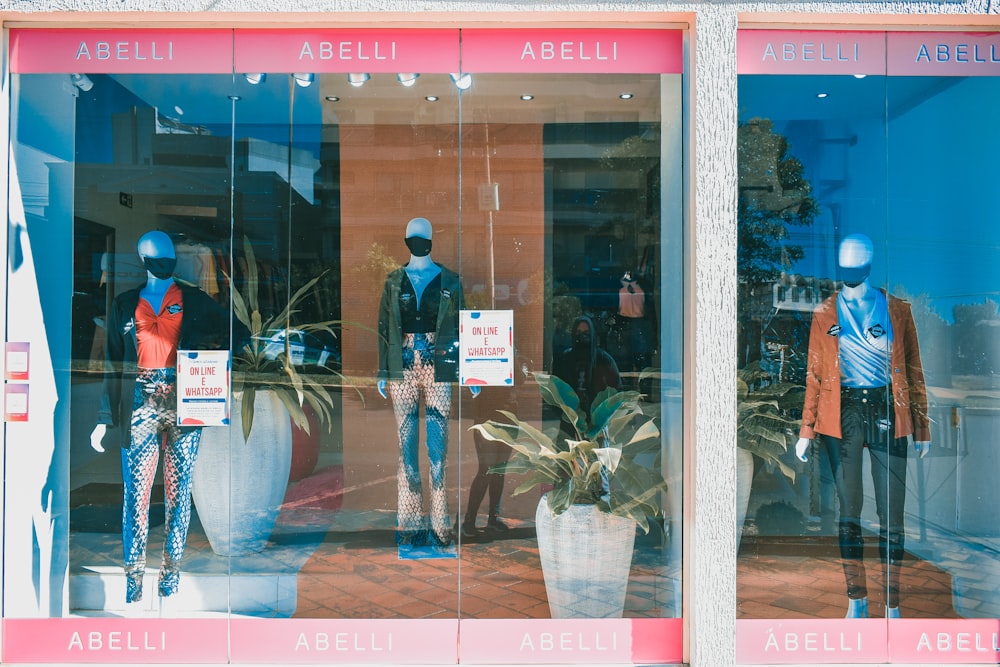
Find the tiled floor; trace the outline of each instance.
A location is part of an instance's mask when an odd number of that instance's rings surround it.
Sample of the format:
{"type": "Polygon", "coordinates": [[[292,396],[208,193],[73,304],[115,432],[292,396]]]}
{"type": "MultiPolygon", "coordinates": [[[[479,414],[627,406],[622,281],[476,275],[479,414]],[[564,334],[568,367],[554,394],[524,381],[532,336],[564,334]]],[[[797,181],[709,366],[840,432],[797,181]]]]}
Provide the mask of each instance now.
{"type": "MultiPolygon", "coordinates": [[[[488,534],[459,548],[459,558],[401,560],[394,545],[392,530],[332,531],[303,566],[299,573],[297,617],[406,618],[548,618],[549,612],[533,528],[523,522],[511,521],[511,530],[504,533],[488,534]]],[[[626,616],[658,617],[666,614],[671,601],[665,567],[658,563],[662,556],[660,548],[642,545],[641,540],[633,562],[626,602],[626,616]]]]}
{"type": "MultiPolygon", "coordinates": [[[[737,578],[738,618],[843,618],[846,612],[847,604],[843,572],[834,541],[827,539],[815,544],[804,543],[800,540],[758,539],[744,538],[737,564],[737,578]]],[[[952,604],[952,576],[929,562],[907,556],[901,573],[900,606],[903,616],[913,618],[959,618],[952,604]]],[[[884,615],[884,585],[877,550],[870,547],[865,555],[869,581],[869,612],[872,617],[884,615]]]]}

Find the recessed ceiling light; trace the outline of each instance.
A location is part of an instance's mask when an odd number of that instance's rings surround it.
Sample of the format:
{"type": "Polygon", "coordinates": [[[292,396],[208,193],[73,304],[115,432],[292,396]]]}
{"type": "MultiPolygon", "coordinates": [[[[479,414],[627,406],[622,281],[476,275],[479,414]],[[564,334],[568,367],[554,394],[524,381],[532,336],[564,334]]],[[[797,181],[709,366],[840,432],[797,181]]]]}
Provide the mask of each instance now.
{"type": "Polygon", "coordinates": [[[619,95],[620,99],[624,100],[628,100],[633,98],[635,96],[631,93],[626,92],[619,95]]]}
{"type": "Polygon", "coordinates": [[[817,98],[822,99],[828,97],[828,93],[822,92],[817,94],[817,98]]]}
{"type": "Polygon", "coordinates": [[[337,102],[341,99],[339,97],[334,95],[330,95],[325,97],[326,100],[332,102],[337,102]]]}
{"type": "Polygon", "coordinates": [[[534,96],[530,94],[524,94],[519,97],[523,101],[530,101],[534,99],[534,96]]]}
{"type": "Polygon", "coordinates": [[[429,102],[435,102],[439,100],[439,96],[430,95],[425,97],[425,100],[429,102]]]}
{"type": "Polygon", "coordinates": [[[858,79],[862,79],[866,78],[867,75],[865,74],[853,74],[854,78],[858,79]]]}

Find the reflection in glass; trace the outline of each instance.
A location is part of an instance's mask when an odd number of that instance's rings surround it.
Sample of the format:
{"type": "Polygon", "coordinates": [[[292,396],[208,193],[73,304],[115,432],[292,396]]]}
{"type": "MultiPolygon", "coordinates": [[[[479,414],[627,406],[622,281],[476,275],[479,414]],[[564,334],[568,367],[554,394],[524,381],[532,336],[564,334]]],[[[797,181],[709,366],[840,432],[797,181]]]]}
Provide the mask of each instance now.
{"type": "Polygon", "coordinates": [[[997,213],[986,182],[998,173],[980,148],[997,144],[996,132],[979,122],[968,105],[998,95],[996,78],[744,76],[740,78],[740,357],[747,398],[771,399],[771,433],[762,440],[772,452],[769,462],[759,457],[752,480],[738,566],[740,617],[787,617],[788,591],[795,591],[794,613],[802,618],[854,615],[938,618],[996,618],[999,580],[995,524],[982,509],[992,490],[995,458],[981,444],[996,427],[995,385],[990,381],[994,342],[987,334],[996,318],[996,226],[984,223],[997,213]],[[818,305],[833,294],[849,292],[854,281],[842,271],[840,245],[858,232],[872,239],[869,284],[885,295],[890,325],[863,324],[859,330],[890,343],[891,363],[877,365],[887,382],[856,382],[858,389],[839,390],[850,364],[808,380],[819,386],[819,415],[806,399],[787,400],[807,382],[806,367],[817,338],[826,342],[837,332],[843,357],[845,317],[820,319],[818,305]],[[811,226],[792,226],[770,235],[774,261],[769,277],[756,272],[763,254],[742,243],[758,216],[742,203],[765,195],[780,203],[783,188],[746,180],[748,170],[780,179],[782,162],[761,163],[743,137],[766,126],[781,147],[779,155],[794,156],[815,205],[811,226]],[[907,441],[886,440],[876,418],[871,432],[861,432],[872,460],[865,464],[860,484],[845,484],[845,443],[831,448],[829,438],[817,438],[815,446],[797,440],[801,417],[804,438],[821,415],[827,385],[837,392],[843,420],[846,407],[879,405],[889,431],[903,422],[907,441]],[[867,562],[888,561],[888,567],[867,569],[867,591],[860,589],[859,552],[867,562]],[[871,403],[854,393],[884,383],[886,396],[871,403]],[[937,140],[926,132],[943,118],[954,131],[937,140]],[[843,586],[846,573],[850,598],[867,592],[867,611],[846,600],[843,586]],[[793,577],[809,576],[809,589],[790,588],[793,577]],[[935,166],[954,160],[964,168],[940,172],[935,166]],[[896,361],[904,350],[910,361],[896,361]]]}

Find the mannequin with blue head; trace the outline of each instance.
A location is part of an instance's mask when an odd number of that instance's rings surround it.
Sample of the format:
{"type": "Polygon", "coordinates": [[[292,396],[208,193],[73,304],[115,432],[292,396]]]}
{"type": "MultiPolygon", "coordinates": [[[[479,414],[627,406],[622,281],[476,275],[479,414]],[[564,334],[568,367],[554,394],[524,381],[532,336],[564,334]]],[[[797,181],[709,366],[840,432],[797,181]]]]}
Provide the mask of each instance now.
{"type": "Polygon", "coordinates": [[[887,586],[886,617],[899,617],[899,576],[903,554],[906,463],[910,440],[918,456],[925,457],[931,447],[926,391],[915,328],[909,304],[869,284],[875,247],[868,235],[858,233],[845,236],[838,248],[838,277],[843,286],[815,309],[811,326],[803,419],[795,451],[799,459],[807,462],[809,451],[817,451],[830,466],[839,502],[839,540],[848,592],[848,618],[868,617],[866,574],[863,560],[864,542],[860,519],[863,505],[863,458],[867,450],[873,484],[878,496],[879,550],[887,586]]]}
{"type": "Polygon", "coordinates": [[[160,598],[171,596],[178,590],[181,563],[191,515],[191,475],[200,442],[201,427],[179,424],[177,408],[177,350],[229,349],[231,331],[230,314],[199,288],[173,279],[177,256],[170,235],[155,229],[140,236],[135,249],[146,271],[145,282],[116,296],[109,312],[106,331],[106,370],[97,426],[91,435],[92,448],[103,453],[105,436],[116,428],[119,436],[124,491],[122,517],[123,556],[126,581],[126,603],[141,601],[146,571],[146,549],[149,527],[149,498],[161,455],[163,462],[165,517],[163,555],[157,586],[160,598]]]}

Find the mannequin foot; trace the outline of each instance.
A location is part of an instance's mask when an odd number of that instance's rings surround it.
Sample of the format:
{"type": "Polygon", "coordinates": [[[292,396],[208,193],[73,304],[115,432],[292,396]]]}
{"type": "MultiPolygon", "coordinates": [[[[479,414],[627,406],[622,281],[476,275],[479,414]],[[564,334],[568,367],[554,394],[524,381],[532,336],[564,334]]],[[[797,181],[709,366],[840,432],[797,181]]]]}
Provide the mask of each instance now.
{"type": "Polygon", "coordinates": [[[130,572],[126,571],[126,603],[132,603],[141,601],[143,593],[143,585],[144,571],[134,571],[130,572]]]}
{"type": "Polygon", "coordinates": [[[487,527],[488,529],[499,532],[504,532],[510,530],[510,528],[503,520],[496,516],[493,516],[488,518],[487,527]]]}
{"type": "Polygon", "coordinates": [[[901,618],[900,608],[898,606],[894,607],[886,607],[886,618],[901,618]]]}
{"type": "Polygon", "coordinates": [[[158,592],[160,597],[167,597],[172,595],[177,592],[179,585],[180,570],[176,564],[168,565],[165,563],[161,568],[159,574],[158,592]]]}
{"type": "Polygon", "coordinates": [[[849,599],[849,603],[846,618],[868,618],[868,602],[866,596],[865,598],[855,599],[849,599]]]}

